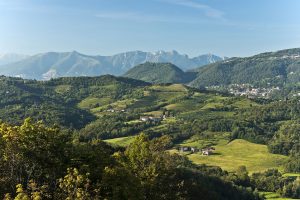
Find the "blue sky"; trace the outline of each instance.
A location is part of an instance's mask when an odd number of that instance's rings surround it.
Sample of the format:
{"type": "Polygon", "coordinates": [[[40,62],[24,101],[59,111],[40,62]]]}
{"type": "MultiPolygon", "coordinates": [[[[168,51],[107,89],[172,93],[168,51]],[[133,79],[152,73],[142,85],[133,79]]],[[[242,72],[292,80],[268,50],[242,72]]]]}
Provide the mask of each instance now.
{"type": "Polygon", "coordinates": [[[12,52],[30,54],[52,51],[69,51],[76,50],[83,53],[95,55],[108,55],[131,50],[155,51],[160,50],[174,50],[193,56],[205,53],[212,53],[223,56],[247,56],[266,51],[271,51],[288,48],[300,47],[300,1],[296,0],[172,0],[0,0],[0,53],[12,52]]]}

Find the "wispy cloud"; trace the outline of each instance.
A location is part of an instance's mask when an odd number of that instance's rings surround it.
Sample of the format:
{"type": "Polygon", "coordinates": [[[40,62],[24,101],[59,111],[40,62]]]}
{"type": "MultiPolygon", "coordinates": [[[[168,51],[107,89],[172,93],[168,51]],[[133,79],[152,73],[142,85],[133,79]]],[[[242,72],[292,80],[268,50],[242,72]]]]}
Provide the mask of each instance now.
{"type": "Polygon", "coordinates": [[[196,20],[196,21],[192,19],[188,18],[181,17],[179,18],[175,16],[173,16],[161,15],[137,12],[126,12],[118,11],[120,12],[110,11],[112,12],[106,11],[102,11],[104,12],[99,12],[99,13],[95,15],[95,17],[104,19],[119,20],[123,20],[139,22],[162,22],[181,23],[198,23],[202,21],[196,20]]]}
{"type": "Polygon", "coordinates": [[[139,18],[139,14],[134,12],[117,12],[111,11],[113,12],[101,12],[95,15],[95,16],[99,18],[110,19],[120,19],[131,20],[135,20],[139,18]]]}
{"type": "Polygon", "coordinates": [[[168,4],[172,4],[174,5],[187,7],[198,10],[207,17],[199,18],[199,15],[184,15],[180,16],[164,13],[165,14],[157,13],[152,13],[133,11],[101,11],[94,16],[104,19],[121,20],[126,20],[140,22],[157,22],[190,23],[195,24],[212,21],[210,19],[217,19],[223,22],[227,21],[224,16],[224,12],[223,12],[208,5],[199,3],[194,0],[155,0],[153,1],[163,2],[168,4]]]}
{"type": "Polygon", "coordinates": [[[104,12],[100,12],[94,16],[104,19],[119,20],[123,20],[139,22],[170,22],[170,19],[167,18],[162,16],[157,16],[149,14],[142,13],[136,12],[127,12],[121,11],[117,12],[113,11],[102,11],[104,12]]]}
{"type": "Polygon", "coordinates": [[[160,1],[166,2],[172,4],[188,7],[199,10],[201,10],[207,17],[219,19],[223,19],[224,14],[225,13],[217,9],[211,7],[211,6],[194,1],[190,0],[162,0],[160,1]]]}

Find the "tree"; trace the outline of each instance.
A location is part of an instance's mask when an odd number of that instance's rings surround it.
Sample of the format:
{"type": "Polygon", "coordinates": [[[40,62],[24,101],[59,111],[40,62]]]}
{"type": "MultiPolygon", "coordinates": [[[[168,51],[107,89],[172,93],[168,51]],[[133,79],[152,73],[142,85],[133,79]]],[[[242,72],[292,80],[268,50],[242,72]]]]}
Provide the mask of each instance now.
{"type": "Polygon", "coordinates": [[[0,181],[2,192],[12,192],[15,185],[22,184],[26,188],[30,180],[32,180],[38,184],[42,185],[46,182],[52,185],[56,183],[56,179],[62,175],[61,173],[64,169],[66,162],[67,155],[66,155],[69,138],[69,135],[62,132],[57,128],[47,128],[40,122],[36,123],[32,123],[30,119],[26,119],[21,126],[11,126],[4,123],[0,124],[0,143],[1,147],[0,154],[0,166],[2,170],[0,172],[0,181]]]}
{"type": "Polygon", "coordinates": [[[75,168],[68,168],[67,173],[64,177],[64,178],[59,179],[59,186],[60,190],[55,196],[55,198],[59,199],[74,200],[84,200],[93,199],[91,195],[89,190],[90,188],[90,181],[88,178],[89,174],[84,175],[80,174],[78,170],[75,168]]]}

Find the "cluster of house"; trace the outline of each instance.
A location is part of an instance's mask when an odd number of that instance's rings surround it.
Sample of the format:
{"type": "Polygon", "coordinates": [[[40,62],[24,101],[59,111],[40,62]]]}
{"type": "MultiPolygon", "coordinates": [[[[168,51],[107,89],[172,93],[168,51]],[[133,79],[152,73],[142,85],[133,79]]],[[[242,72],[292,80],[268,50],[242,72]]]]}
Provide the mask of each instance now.
{"type": "Polygon", "coordinates": [[[300,97],[300,92],[292,94],[293,97],[300,97]]]}
{"type": "Polygon", "coordinates": [[[111,113],[118,112],[125,112],[127,110],[124,109],[120,110],[112,109],[108,109],[105,111],[109,112],[113,112],[111,113]]]}
{"type": "Polygon", "coordinates": [[[140,117],[140,121],[145,122],[151,121],[155,122],[159,122],[166,119],[166,116],[164,115],[160,116],[142,116],[140,117]]]}
{"type": "Polygon", "coordinates": [[[269,98],[272,93],[276,90],[280,90],[279,87],[271,88],[254,88],[240,87],[237,89],[231,88],[230,87],[229,92],[237,96],[246,96],[250,98],[253,97],[258,97],[269,98]]]}
{"type": "Polygon", "coordinates": [[[178,148],[178,151],[183,152],[193,152],[191,153],[201,152],[203,156],[204,155],[208,156],[210,155],[214,153],[212,152],[216,149],[213,147],[208,147],[201,149],[200,149],[193,147],[182,146],[178,148]]]}
{"type": "Polygon", "coordinates": [[[236,96],[246,96],[249,98],[261,97],[262,98],[269,98],[272,93],[276,91],[278,91],[281,89],[278,87],[269,87],[263,88],[265,87],[257,88],[256,88],[250,84],[232,84],[228,86],[219,86],[211,86],[207,88],[210,89],[219,90],[223,88],[228,91],[230,93],[235,95],[236,96]]]}

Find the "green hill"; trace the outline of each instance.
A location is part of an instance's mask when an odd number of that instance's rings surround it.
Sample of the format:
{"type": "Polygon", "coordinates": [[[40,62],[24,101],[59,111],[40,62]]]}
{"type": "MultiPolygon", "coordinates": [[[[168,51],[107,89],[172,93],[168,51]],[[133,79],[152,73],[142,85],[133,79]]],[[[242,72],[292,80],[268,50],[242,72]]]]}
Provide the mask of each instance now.
{"type": "Polygon", "coordinates": [[[176,66],[170,63],[154,63],[146,62],[146,63],[135,66],[126,73],[123,75],[126,77],[132,78],[145,81],[147,82],[156,83],[186,83],[193,79],[193,73],[186,73],[176,66]]]}
{"type": "MultiPolygon", "coordinates": [[[[288,180],[270,168],[276,168],[283,172],[299,173],[299,123],[300,109],[298,100],[278,101],[246,98],[192,88],[182,84],[153,84],[129,78],[106,75],[98,77],[61,78],[44,81],[26,80],[18,78],[0,77],[0,120],[15,125],[20,125],[24,118],[30,117],[36,120],[42,120],[48,125],[57,125],[67,130],[71,141],[76,145],[72,150],[76,156],[69,159],[72,166],[76,163],[84,168],[90,165],[82,165],[82,159],[95,160],[88,153],[93,151],[93,146],[99,142],[104,141],[121,151],[125,148],[134,150],[138,154],[141,148],[131,143],[133,142],[161,153],[154,155],[163,155],[161,152],[178,152],[178,148],[183,146],[200,149],[213,146],[217,149],[210,156],[202,156],[200,152],[183,152],[187,157],[177,157],[183,162],[207,175],[211,173],[215,177],[223,177],[226,183],[250,187],[247,173],[243,165],[251,172],[261,172],[251,175],[251,184],[262,191],[278,192],[271,185],[279,185],[281,190],[285,185],[293,189],[294,178],[288,180]],[[151,143],[156,141],[155,146],[142,145],[140,140],[143,135],[147,136],[151,143]],[[236,171],[237,176],[231,173],[223,172],[220,168],[231,171],[236,171]],[[240,177],[244,177],[245,184],[238,182],[240,177]],[[268,185],[260,181],[272,182],[268,185]],[[82,147],[86,144],[88,149],[82,147]],[[264,170],[272,170],[267,172],[262,172],[264,170]]],[[[2,125],[0,131],[16,130],[2,125]]],[[[97,158],[104,151],[100,150],[94,154],[97,158]]],[[[31,157],[26,148],[23,154],[31,157]]],[[[42,135],[40,139],[44,138],[43,131],[36,131],[42,135]]],[[[9,141],[3,137],[1,143],[9,141]]],[[[171,154],[172,158],[176,158],[178,154],[171,154]]],[[[27,149],[32,143],[25,143],[27,149]]],[[[26,128],[19,128],[24,131],[31,130],[26,128]]],[[[133,160],[139,156],[130,156],[133,160]]],[[[171,159],[166,163],[174,163],[171,159]]],[[[39,148],[33,152],[40,152],[39,148]]],[[[22,127],[28,125],[27,121],[22,127]]],[[[9,144],[9,148],[15,146],[9,144]]],[[[15,140],[10,141],[14,144],[15,140]]],[[[147,158],[145,162],[149,163],[147,158]]],[[[39,144],[39,140],[35,140],[39,144]]]]}
{"type": "MultiPolygon", "coordinates": [[[[108,76],[94,77],[84,77],[62,78],[54,79],[49,81],[45,81],[26,80],[18,78],[0,77],[0,119],[12,123],[20,123],[27,117],[31,117],[37,120],[42,120],[49,124],[56,124],[68,127],[81,128],[85,126],[88,123],[96,119],[93,113],[76,105],[86,98],[93,97],[100,99],[108,98],[112,100],[121,98],[123,95],[130,94],[137,88],[140,86],[150,85],[141,81],[125,78],[119,78],[107,75],[108,76]]],[[[89,103],[89,106],[101,105],[98,102],[93,103],[89,103]]]]}
{"type": "MultiPolygon", "coordinates": [[[[82,140],[92,140],[96,138],[105,140],[133,136],[143,132],[153,138],[169,134],[175,146],[183,141],[196,137],[206,141],[198,148],[202,148],[206,145],[215,145],[213,138],[218,138],[230,133],[225,140],[243,139],[256,143],[268,145],[270,151],[274,153],[297,156],[297,154],[291,154],[297,146],[297,129],[290,129],[285,127],[296,127],[300,111],[296,101],[280,102],[273,102],[254,100],[206,91],[202,91],[188,87],[182,84],[152,84],[133,79],[108,75],[97,77],[84,77],[62,78],[45,81],[26,80],[18,78],[0,77],[0,120],[14,124],[20,124],[24,118],[30,117],[36,120],[42,120],[48,124],[56,124],[68,128],[76,128],[82,140]],[[140,116],[150,116],[159,118],[164,115],[166,120],[150,121],[144,122],[140,120],[140,116]],[[283,146],[284,141],[290,141],[289,146],[283,146]]],[[[293,161],[289,167],[292,171],[297,162],[293,161]]]]}
{"type": "Polygon", "coordinates": [[[193,71],[198,73],[197,78],[189,84],[194,87],[220,85],[236,84],[245,83],[256,84],[262,86],[281,86],[285,83],[290,84],[298,84],[300,80],[300,49],[289,49],[275,52],[264,53],[250,57],[244,58],[233,58],[223,61],[212,64],[193,70],[193,71]]]}

